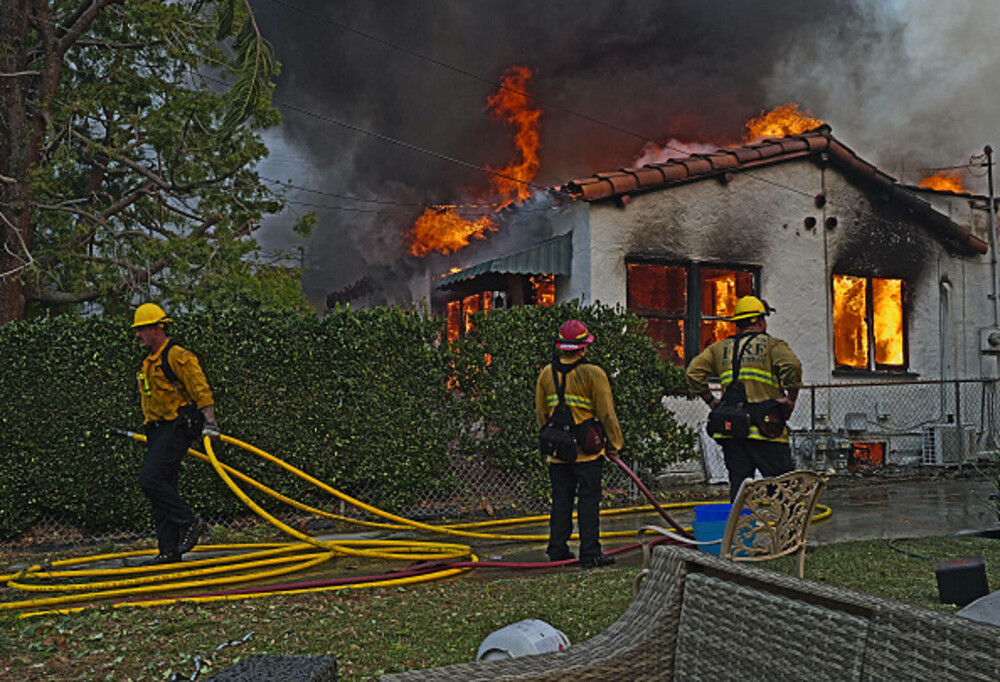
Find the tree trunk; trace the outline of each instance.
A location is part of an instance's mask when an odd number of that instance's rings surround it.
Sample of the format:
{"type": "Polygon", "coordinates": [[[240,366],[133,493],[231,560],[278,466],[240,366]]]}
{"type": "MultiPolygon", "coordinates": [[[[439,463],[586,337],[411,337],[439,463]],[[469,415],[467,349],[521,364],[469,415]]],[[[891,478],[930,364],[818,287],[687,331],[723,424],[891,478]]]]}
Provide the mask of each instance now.
{"type": "Polygon", "coordinates": [[[0,323],[24,318],[25,300],[23,270],[29,256],[30,242],[30,207],[26,180],[31,156],[30,147],[34,138],[30,125],[27,109],[32,83],[40,76],[30,74],[25,54],[32,4],[31,0],[3,0],[0,4],[0,75],[0,105],[0,196],[0,272],[3,276],[0,285],[0,323]]]}

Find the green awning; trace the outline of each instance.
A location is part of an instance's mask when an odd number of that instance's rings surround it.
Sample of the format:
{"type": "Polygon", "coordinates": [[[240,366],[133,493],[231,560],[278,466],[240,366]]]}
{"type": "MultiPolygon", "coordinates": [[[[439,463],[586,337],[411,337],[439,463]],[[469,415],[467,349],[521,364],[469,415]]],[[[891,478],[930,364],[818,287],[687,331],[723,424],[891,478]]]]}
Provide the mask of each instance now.
{"type": "Polygon", "coordinates": [[[503,274],[516,274],[537,275],[542,274],[569,275],[571,270],[572,250],[572,233],[568,233],[528,248],[489,260],[441,277],[435,288],[440,289],[449,289],[461,283],[490,273],[503,274]]]}

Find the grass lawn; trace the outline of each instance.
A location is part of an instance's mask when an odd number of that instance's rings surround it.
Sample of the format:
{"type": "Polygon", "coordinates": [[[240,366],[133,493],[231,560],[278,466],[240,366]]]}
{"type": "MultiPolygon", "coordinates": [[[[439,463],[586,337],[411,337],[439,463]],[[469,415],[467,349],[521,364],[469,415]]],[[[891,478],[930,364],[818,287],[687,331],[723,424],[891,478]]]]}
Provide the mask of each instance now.
{"type": "MultiPolygon", "coordinates": [[[[251,654],[336,654],[341,680],[376,680],[381,673],[474,660],[480,642],[493,631],[525,618],[539,618],[565,633],[571,642],[578,643],[602,631],[623,613],[631,599],[631,582],[637,570],[633,565],[586,571],[575,569],[492,578],[486,570],[471,578],[460,578],[413,586],[339,591],[210,604],[189,604],[133,609],[92,609],[70,615],[49,615],[25,619],[0,611],[0,680],[140,680],[191,679],[199,658],[201,680],[251,654]]],[[[933,563],[944,559],[983,555],[992,589],[1000,589],[1000,540],[950,537],[887,541],[862,541],[817,547],[806,559],[806,578],[950,612],[958,607],[939,604],[933,563]]],[[[794,574],[794,560],[786,559],[762,564],[766,568],[794,574]]],[[[26,598],[8,591],[0,594],[0,601],[26,598]]],[[[18,558],[7,555],[0,559],[9,563],[18,558]]]]}

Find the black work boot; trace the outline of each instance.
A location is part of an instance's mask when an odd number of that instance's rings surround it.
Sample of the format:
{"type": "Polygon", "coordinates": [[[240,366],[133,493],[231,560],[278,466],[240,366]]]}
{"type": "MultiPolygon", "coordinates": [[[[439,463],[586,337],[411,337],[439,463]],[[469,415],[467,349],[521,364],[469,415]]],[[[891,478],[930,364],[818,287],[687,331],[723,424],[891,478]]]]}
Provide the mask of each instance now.
{"type": "Polygon", "coordinates": [[[150,559],[140,562],[137,566],[151,566],[164,565],[183,562],[180,553],[174,552],[172,553],[161,553],[150,559]]]}
{"type": "Polygon", "coordinates": [[[604,554],[601,554],[595,557],[580,558],[580,565],[584,568],[594,568],[608,566],[615,564],[615,557],[604,554]]]}
{"type": "Polygon", "coordinates": [[[567,560],[575,559],[575,555],[569,550],[564,551],[560,552],[546,553],[550,562],[555,562],[567,560]]]}
{"type": "Polygon", "coordinates": [[[184,554],[190,551],[197,545],[200,538],[208,529],[208,525],[201,517],[197,517],[189,525],[184,528],[179,541],[177,550],[179,554],[184,554]]]}

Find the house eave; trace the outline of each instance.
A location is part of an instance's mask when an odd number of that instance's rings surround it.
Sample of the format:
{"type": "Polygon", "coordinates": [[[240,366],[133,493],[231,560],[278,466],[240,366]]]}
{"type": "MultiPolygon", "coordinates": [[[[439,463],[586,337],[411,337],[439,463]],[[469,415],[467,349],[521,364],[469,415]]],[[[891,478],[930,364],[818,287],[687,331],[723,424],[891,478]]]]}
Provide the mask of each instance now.
{"type": "Polygon", "coordinates": [[[831,135],[829,126],[824,125],[807,132],[782,138],[771,138],[735,149],[721,149],[714,153],[693,155],[639,168],[627,168],[570,181],[559,189],[575,198],[590,203],[617,201],[620,205],[626,196],[643,194],[689,183],[824,154],[847,174],[882,191],[915,219],[931,228],[949,250],[964,255],[986,254],[989,245],[965,227],[954,222],[920,197],[910,188],[863,159],[831,135]]]}

